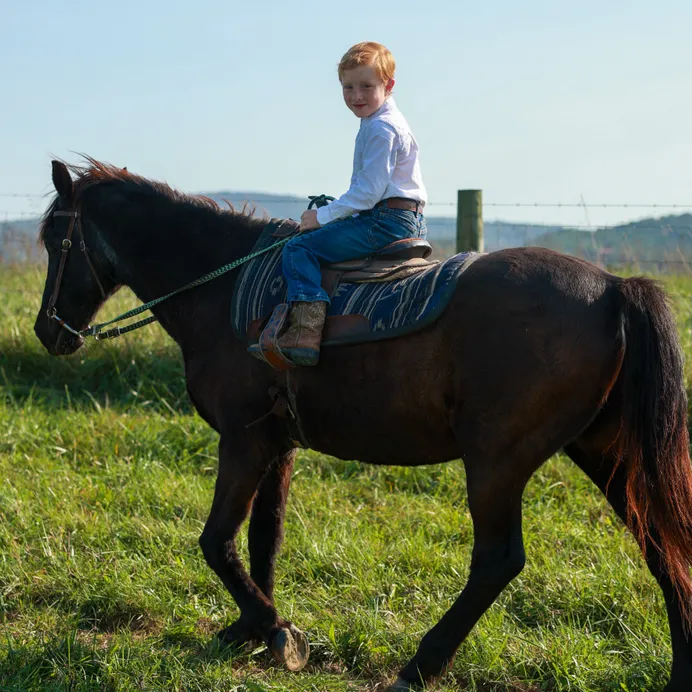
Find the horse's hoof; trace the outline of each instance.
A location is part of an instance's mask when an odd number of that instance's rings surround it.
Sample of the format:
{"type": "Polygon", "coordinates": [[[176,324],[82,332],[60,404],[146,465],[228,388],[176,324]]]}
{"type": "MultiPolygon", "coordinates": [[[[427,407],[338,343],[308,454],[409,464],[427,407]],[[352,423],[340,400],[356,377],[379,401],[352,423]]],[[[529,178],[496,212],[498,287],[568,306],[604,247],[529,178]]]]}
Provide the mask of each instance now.
{"type": "Polygon", "coordinates": [[[261,638],[254,630],[251,626],[239,619],[216,634],[216,639],[221,646],[241,649],[248,645],[255,645],[261,642],[261,638]]]}
{"type": "Polygon", "coordinates": [[[387,688],[384,692],[411,692],[417,689],[421,689],[413,686],[399,677],[393,684],[393,685],[387,688]]]}
{"type": "Polygon", "coordinates": [[[271,639],[269,646],[270,651],[272,655],[278,662],[282,663],[291,671],[299,671],[305,666],[308,660],[310,649],[307,636],[292,624],[288,626],[278,629],[271,639]]]}

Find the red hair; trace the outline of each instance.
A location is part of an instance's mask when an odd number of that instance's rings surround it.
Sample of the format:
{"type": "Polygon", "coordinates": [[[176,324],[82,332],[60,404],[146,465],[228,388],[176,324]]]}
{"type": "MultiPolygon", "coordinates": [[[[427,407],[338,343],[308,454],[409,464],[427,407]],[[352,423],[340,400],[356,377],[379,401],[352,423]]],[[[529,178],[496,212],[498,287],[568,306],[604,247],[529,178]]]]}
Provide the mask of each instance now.
{"type": "Polygon", "coordinates": [[[347,70],[362,66],[373,66],[379,78],[385,83],[394,78],[394,75],[396,66],[394,58],[390,51],[384,45],[374,42],[361,42],[351,47],[344,55],[341,59],[338,65],[338,70],[339,80],[343,82],[343,73],[347,70]]]}

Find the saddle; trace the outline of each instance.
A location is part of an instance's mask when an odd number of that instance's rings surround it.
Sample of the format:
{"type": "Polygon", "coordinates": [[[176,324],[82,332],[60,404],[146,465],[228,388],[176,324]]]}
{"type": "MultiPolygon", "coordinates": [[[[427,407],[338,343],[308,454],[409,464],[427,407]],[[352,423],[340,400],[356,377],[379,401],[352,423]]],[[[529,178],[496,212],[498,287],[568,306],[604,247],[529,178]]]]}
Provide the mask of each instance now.
{"type": "MultiPolygon", "coordinates": [[[[438,264],[438,260],[427,260],[433,251],[432,246],[423,238],[411,238],[396,241],[366,257],[323,266],[322,271],[322,286],[331,298],[339,283],[387,282],[402,279],[422,271],[433,265],[438,264]]],[[[291,220],[283,220],[272,234],[275,238],[282,238],[295,233],[299,225],[291,220]]]]}

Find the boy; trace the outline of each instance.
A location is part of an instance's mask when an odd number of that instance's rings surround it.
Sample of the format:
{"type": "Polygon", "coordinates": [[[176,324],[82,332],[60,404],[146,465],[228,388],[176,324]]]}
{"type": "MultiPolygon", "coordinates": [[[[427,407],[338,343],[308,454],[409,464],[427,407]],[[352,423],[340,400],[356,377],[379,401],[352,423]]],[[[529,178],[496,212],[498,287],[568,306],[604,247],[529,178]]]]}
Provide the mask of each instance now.
{"type": "Polygon", "coordinates": [[[405,119],[396,106],[391,94],[394,83],[395,62],[391,53],[379,43],[365,42],[354,45],[344,56],[337,67],[346,106],[361,120],[355,146],[353,173],[349,190],[329,205],[302,213],[300,231],[312,231],[295,237],[283,248],[282,267],[288,286],[288,301],[291,305],[288,330],[277,341],[283,356],[295,365],[310,366],[317,364],[322,331],[330,298],[321,286],[321,264],[329,264],[367,256],[399,239],[425,236],[427,231],[422,211],[426,198],[418,157],[418,146],[405,119]]]}

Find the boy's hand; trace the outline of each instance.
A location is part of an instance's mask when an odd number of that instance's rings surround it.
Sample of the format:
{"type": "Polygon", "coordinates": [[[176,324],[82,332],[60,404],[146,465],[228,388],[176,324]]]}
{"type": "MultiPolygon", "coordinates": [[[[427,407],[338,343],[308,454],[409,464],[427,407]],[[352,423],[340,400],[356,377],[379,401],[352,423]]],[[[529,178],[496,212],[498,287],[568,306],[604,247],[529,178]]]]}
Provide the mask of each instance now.
{"type": "Polygon", "coordinates": [[[301,221],[299,231],[302,232],[316,229],[321,227],[317,219],[317,210],[307,210],[302,213],[301,217],[301,221]]]}

